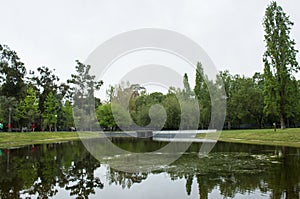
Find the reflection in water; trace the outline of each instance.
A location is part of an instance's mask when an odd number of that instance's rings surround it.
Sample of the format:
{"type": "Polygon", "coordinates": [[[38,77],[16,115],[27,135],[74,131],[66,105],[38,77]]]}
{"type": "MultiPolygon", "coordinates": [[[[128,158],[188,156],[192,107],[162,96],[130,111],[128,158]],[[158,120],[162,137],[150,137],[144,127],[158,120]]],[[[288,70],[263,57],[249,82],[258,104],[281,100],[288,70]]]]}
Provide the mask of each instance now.
{"type": "Polygon", "coordinates": [[[100,163],[83,150],[81,144],[77,143],[75,144],[54,144],[40,145],[33,147],[29,146],[24,148],[12,150],[7,149],[6,157],[1,157],[0,170],[1,175],[0,180],[0,198],[19,198],[21,194],[24,195],[37,195],[41,198],[47,198],[52,197],[58,193],[58,187],[65,188],[66,190],[70,190],[70,195],[80,196],[84,197],[90,195],[97,188],[103,188],[103,185],[99,178],[94,177],[94,170],[100,166],[100,163]]]}
{"type": "MultiPolygon", "coordinates": [[[[110,167],[104,160],[100,163],[89,154],[80,142],[70,142],[72,143],[38,145],[15,149],[1,149],[0,162],[0,198],[46,198],[61,197],[60,193],[64,197],[87,198],[94,197],[98,198],[108,190],[112,193],[119,193],[124,198],[128,198],[126,194],[131,191],[130,198],[138,198],[133,194],[137,193],[135,184],[147,191],[151,187],[160,186],[160,197],[164,199],[168,192],[163,190],[166,183],[175,182],[185,182],[181,188],[185,190],[185,198],[212,198],[217,191],[220,197],[233,197],[247,196],[271,198],[300,198],[300,148],[275,147],[237,144],[218,143],[211,153],[200,158],[197,153],[202,144],[193,144],[183,156],[170,165],[160,165],[160,169],[150,172],[143,172],[129,173],[116,170],[110,167]],[[98,173],[99,169],[105,171],[104,175],[98,173]]],[[[149,141],[118,140],[116,144],[124,149],[128,147],[137,151],[146,151],[164,145],[160,143],[149,141]]],[[[172,190],[179,197],[180,190],[176,188],[172,190]]]]}

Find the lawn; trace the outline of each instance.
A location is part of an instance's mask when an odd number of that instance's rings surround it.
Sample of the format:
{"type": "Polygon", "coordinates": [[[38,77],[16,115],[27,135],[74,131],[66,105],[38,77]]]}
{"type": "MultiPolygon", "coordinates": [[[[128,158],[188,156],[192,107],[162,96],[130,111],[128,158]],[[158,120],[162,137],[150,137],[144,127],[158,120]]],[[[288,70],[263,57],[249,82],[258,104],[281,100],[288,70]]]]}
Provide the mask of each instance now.
{"type": "MultiPolygon", "coordinates": [[[[78,140],[80,139],[77,132],[25,132],[21,133],[17,132],[0,132],[0,148],[18,147],[21,146],[33,144],[51,143],[56,142],[60,142],[74,140],[78,140]]],[[[98,134],[94,134],[90,132],[86,132],[84,137],[94,137],[100,135],[98,134]]]]}
{"type": "MultiPolygon", "coordinates": [[[[278,129],[275,133],[273,129],[266,129],[244,130],[226,130],[222,131],[218,140],[220,141],[238,143],[256,144],[269,145],[288,146],[295,147],[300,147],[300,128],[290,128],[283,130],[278,129]]],[[[67,141],[80,139],[77,132],[34,132],[14,133],[0,132],[0,148],[18,147],[26,145],[35,144],[50,143],[67,141]]],[[[87,138],[98,137],[100,133],[85,132],[85,137],[87,138]]],[[[202,138],[206,136],[205,134],[198,134],[197,138],[202,138]]]]}
{"type": "MultiPolygon", "coordinates": [[[[222,131],[218,140],[221,141],[227,142],[242,143],[253,144],[272,145],[285,146],[296,147],[300,147],[300,128],[291,128],[283,130],[279,129],[278,128],[276,132],[275,133],[273,129],[265,129],[243,130],[226,130],[222,131]]],[[[205,135],[198,135],[199,139],[205,135]]]]}

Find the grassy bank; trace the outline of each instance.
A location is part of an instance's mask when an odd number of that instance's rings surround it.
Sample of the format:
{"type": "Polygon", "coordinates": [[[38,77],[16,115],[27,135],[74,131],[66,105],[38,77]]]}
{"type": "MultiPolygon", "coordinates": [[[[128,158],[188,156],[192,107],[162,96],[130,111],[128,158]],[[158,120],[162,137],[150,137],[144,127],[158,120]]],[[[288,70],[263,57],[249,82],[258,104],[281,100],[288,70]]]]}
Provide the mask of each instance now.
{"type": "MultiPolygon", "coordinates": [[[[296,147],[300,147],[300,128],[293,128],[282,130],[278,129],[275,133],[273,129],[266,129],[244,130],[230,130],[222,131],[219,140],[220,141],[238,143],[256,144],[269,145],[287,146],[296,147]]],[[[37,132],[15,133],[10,133],[0,132],[0,148],[18,147],[26,145],[35,144],[50,143],[67,141],[80,139],[77,132],[37,132]]],[[[99,136],[98,132],[97,134],[87,132],[85,134],[86,138],[99,136]]],[[[205,137],[205,134],[199,134],[198,137],[201,138],[205,137]]]]}
{"type": "MultiPolygon", "coordinates": [[[[67,141],[74,140],[78,140],[80,139],[77,133],[78,132],[27,132],[19,133],[13,132],[9,133],[5,132],[0,132],[0,148],[2,148],[17,147],[26,145],[35,144],[50,143],[67,141]]],[[[88,137],[95,137],[95,134],[86,132],[85,135],[88,137]]]]}
{"type": "MultiPolygon", "coordinates": [[[[276,132],[275,133],[273,129],[266,129],[244,130],[223,130],[220,136],[219,141],[238,143],[254,144],[271,145],[285,146],[296,147],[300,147],[300,128],[292,128],[283,130],[279,129],[278,128],[276,132]]],[[[203,137],[203,135],[198,135],[198,137],[203,137]]]]}

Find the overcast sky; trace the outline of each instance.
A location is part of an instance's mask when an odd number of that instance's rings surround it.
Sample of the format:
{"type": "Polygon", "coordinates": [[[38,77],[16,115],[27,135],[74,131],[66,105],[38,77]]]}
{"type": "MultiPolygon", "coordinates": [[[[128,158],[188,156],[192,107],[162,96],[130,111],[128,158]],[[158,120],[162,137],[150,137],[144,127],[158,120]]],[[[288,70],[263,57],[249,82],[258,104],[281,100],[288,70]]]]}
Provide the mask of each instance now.
{"type": "MultiPolygon", "coordinates": [[[[262,55],[264,51],[263,32],[262,22],[265,9],[270,2],[266,0],[135,0],[67,0],[35,1],[31,0],[21,1],[12,0],[6,1],[0,0],[1,16],[0,43],[8,45],[11,49],[15,50],[28,69],[35,69],[40,66],[46,66],[56,70],[56,72],[62,80],[68,79],[75,70],[75,60],[79,59],[83,62],[93,50],[103,42],[120,33],[141,28],[162,28],[176,31],[187,36],[197,42],[208,54],[219,70],[227,69],[233,74],[237,73],[252,76],[254,72],[263,70],[262,55]]],[[[282,0],[278,2],[288,14],[295,24],[292,30],[292,36],[297,42],[296,48],[300,50],[300,0],[282,0]]]]}

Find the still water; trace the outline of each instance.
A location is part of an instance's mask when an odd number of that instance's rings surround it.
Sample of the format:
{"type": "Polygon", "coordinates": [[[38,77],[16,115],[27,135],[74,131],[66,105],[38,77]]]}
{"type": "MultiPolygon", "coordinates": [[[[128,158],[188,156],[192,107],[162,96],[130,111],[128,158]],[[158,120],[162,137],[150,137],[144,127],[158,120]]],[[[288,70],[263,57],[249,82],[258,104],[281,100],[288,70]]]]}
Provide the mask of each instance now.
{"type": "MultiPolygon", "coordinates": [[[[37,145],[14,149],[0,149],[0,198],[102,198],[106,199],[115,198],[132,199],[139,198],[148,199],[172,198],[176,199],[191,198],[270,198],[275,199],[283,198],[300,199],[300,148],[276,147],[226,143],[219,142],[208,155],[199,157],[198,152],[202,143],[195,143],[177,160],[170,165],[160,165],[159,169],[154,171],[130,173],[114,169],[106,160],[98,161],[88,152],[80,141],[75,142],[37,145]]],[[[138,140],[118,139],[114,141],[117,146],[135,152],[153,150],[166,144],[147,140],[138,140]]]]}

